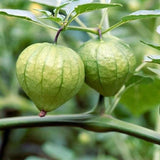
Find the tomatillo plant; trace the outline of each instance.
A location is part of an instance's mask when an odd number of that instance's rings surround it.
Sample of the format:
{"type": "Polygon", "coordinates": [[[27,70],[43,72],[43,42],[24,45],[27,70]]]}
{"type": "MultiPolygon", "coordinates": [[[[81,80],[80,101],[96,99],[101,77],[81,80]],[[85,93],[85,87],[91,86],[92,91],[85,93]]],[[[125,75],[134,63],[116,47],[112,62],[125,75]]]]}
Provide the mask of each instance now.
{"type": "MultiPolygon", "coordinates": [[[[31,11],[12,9],[0,9],[0,14],[17,17],[56,31],[56,35],[53,44],[45,42],[33,44],[24,49],[17,61],[16,69],[18,81],[23,89],[40,111],[40,119],[38,116],[10,118],[1,119],[0,124],[0,129],[2,130],[16,128],[20,128],[44,126],[70,126],[83,128],[90,131],[99,132],[109,132],[111,131],[123,133],[137,137],[156,144],[160,144],[160,134],[155,131],[136,125],[113,118],[111,115],[120,100],[123,93],[130,87],[140,82],[142,78],[139,74],[140,69],[136,70],[136,59],[134,53],[131,49],[130,46],[118,38],[109,34],[105,34],[121,25],[131,21],[146,18],[156,17],[160,16],[160,10],[144,10],[137,11],[121,18],[121,20],[109,28],[102,27],[105,18],[103,15],[99,25],[94,27],[88,27],[77,17],[84,13],[107,8],[123,7],[122,5],[117,3],[83,3],[77,0],[77,5],[70,7],[73,3],[61,3],[57,6],[49,4],[53,9],[53,13],[47,10],[37,10],[43,15],[40,17],[36,17],[31,11]],[[44,117],[47,112],[54,110],[59,107],[75,95],[81,88],[84,81],[91,87],[100,93],[100,100],[96,107],[91,110],[81,114],[64,115],[48,116],[44,117]],[[61,33],[68,30],[74,30],[83,31],[92,34],[93,39],[90,40],[77,49],[78,53],[67,47],[58,44],[58,38],[61,33]],[[105,106],[103,102],[105,96],[109,103],[105,106]],[[78,26],[74,25],[73,21],[77,22],[78,26]],[[47,21],[54,22],[53,26],[47,21]]],[[[44,0],[44,5],[49,5],[44,0]]]]}

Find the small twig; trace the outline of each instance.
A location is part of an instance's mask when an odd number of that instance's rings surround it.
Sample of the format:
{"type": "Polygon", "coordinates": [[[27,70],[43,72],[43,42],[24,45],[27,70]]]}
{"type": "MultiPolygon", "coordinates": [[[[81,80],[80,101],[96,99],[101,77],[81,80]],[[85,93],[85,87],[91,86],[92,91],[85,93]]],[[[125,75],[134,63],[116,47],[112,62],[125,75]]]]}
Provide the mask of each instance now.
{"type": "Polygon", "coordinates": [[[105,33],[110,31],[114,29],[127,22],[129,21],[121,21],[117,23],[107,29],[102,32],[102,34],[106,34],[105,33]]]}
{"type": "MultiPolygon", "coordinates": [[[[77,17],[75,19],[75,23],[76,21],[78,25],[79,24],[81,27],[86,28],[88,27],[77,17]]],[[[87,32],[90,37],[93,38],[94,38],[94,35],[91,34],[87,32]]]]}
{"type": "Polygon", "coordinates": [[[76,26],[68,26],[64,28],[66,29],[64,30],[74,30],[87,32],[98,35],[97,30],[94,28],[90,28],[86,27],[88,28],[76,26]]]}
{"type": "Polygon", "coordinates": [[[124,84],[119,91],[115,96],[115,98],[111,106],[111,109],[110,107],[107,113],[110,114],[114,111],[121,98],[121,97],[124,92],[126,88],[124,84]]]}

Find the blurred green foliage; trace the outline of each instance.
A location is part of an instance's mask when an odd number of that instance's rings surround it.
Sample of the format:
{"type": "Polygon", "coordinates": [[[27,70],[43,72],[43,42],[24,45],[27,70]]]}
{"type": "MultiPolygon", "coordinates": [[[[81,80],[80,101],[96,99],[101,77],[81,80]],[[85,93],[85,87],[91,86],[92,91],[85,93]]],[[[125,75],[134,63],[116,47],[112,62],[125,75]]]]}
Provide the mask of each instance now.
{"type": "MultiPolygon", "coordinates": [[[[9,142],[6,150],[5,159],[18,160],[92,160],[151,160],[154,154],[154,150],[155,146],[147,142],[131,137],[117,133],[101,134],[94,133],[75,128],[69,128],[65,127],[61,128],[47,128],[42,128],[20,129],[11,131],[9,142]]],[[[31,23],[15,18],[0,16],[0,117],[28,115],[35,115],[38,111],[32,102],[27,97],[18,84],[15,72],[15,65],[18,56],[24,48],[31,44],[39,42],[53,42],[56,33],[31,23]]],[[[160,80],[156,79],[153,83],[145,84],[140,84],[134,87],[129,88],[122,97],[121,103],[119,104],[114,113],[115,116],[123,120],[141,125],[153,129],[155,128],[156,115],[156,108],[160,103],[160,80]]],[[[112,31],[112,34],[122,39],[131,45],[137,58],[137,65],[142,63],[144,55],[158,54],[160,52],[141,43],[140,40],[151,42],[155,42],[156,44],[160,44],[160,37],[156,31],[156,27],[158,26],[160,19],[144,19],[146,20],[134,21],[124,25],[112,31]]],[[[86,85],[84,85],[79,94],[55,111],[49,114],[57,114],[78,113],[86,111],[90,109],[96,105],[98,100],[98,93],[93,90],[86,85]]],[[[131,1],[119,0],[118,3],[122,3],[123,7],[109,9],[109,15],[110,25],[112,25],[119,21],[121,17],[137,10],[146,9],[160,9],[160,5],[157,0],[135,0],[131,1]]],[[[67,31],[62,33],[59,39],[59,43],[75,50],[85,41],[90,39],[89,35],[86,33],[78,31],[67,31]]],[[[36,4],[29,1],[15,0],[0,0],[0,8],[24,9],[33,11],[37,14],[39,14],[32,9],[51,9],[46,6],[36,4]]],[[[80,18],[87,26],[97,27],[101,15],[101,11],[95,11],[81,15],[80,18]]],[[[146,67],[142,70],[147,74],[151,74],[146,67]]],[[[112,0],[112,2],[117,2],[116,0],[112,0]]],[[[155,67],[159,67],[158,65],[154,66],[155,67]]]]}

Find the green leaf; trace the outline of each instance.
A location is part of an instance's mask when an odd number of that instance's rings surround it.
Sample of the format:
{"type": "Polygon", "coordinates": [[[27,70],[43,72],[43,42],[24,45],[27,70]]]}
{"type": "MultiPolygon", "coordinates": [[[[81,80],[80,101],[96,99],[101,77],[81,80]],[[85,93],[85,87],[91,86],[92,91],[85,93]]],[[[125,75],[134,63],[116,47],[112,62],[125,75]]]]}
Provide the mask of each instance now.
{"type": "Polygon", "coordinates": [[[59,10],[60,8],[60,12],[64,13],[62,14],[67,14],[65,13],[69,14],[73,11],[76,6],[87,3],[90,3],[94,0],[60,0],[62,1],[58,0],[53,0],[55,1],[47,0],[30,0],[30,1],[40,4],[54,8],[58,9],[59,10]]]}
{"type": "Polygon", "coordinates": [[[39,20],[38,19],[32,12],[24,10],[12,9],[0,9],[0,13],[1,15],[5,15],[9,16],[16,17],[32,22],[34,22],[34,23],[42,26],[48,28],[52,29],[57,31],[58,29],[54,27],[50,26],[46,24],[45,24],[39,20]]]}
{"type": "Polygon", "coordinates": [[[62,146],[48,142],[49,143],[45,143],[42,148],[45,153],[49,156],[56,159],[61,160],[75,160],[75,156],[73,151],[68,149],[69,148],[64,148],[66,147],[62,146]]]}
{"type": "Polygon", "coordinates": [[[141,40],[140,42],[142,42],[142,43],[147,45],[153,48],[160,50],[160,45],[150,43],[146,42],[145,42],[141,40]]]}
{"type": "Polygon", "coordinates": [[[49,16],[50,17],[44,16],[43,16],[39,18],[47,19],[51,20],[57,23],[63,22],[62,21],[62,19],[61,18],[49,16]]]}
{"type": "Polygon", "coordinates": [[[93,2],[93,0],[70,0],[70,2],[69,0],[70,4],[65,6],[63,9],[65,10],[67,14],[69,14],[73,12],[78,5],[83,5],[84,4],[93,2]]]}
{"type": "Polygon", "coordinates": [[[43,14],[45,15],[42,16],[38,18],[44,19],[48,19],[53,21],[57,23],[58,23],[62,22],[65,17],[63,15],[59,15],[58,13],[57,17],[53,16],[51,12],[46,10],[42,10],[36,9],[38,11],[42,13],[43,14]]]}
{"type": "Polygon", "coordinates": [[[53,14],[49,11],[47,10],[37,9],[36,9],[34,10],[38,11],[43,14],[47,16],[51,16],[53,14]]]}
{"type": "Polygon", "coordinates": [[[160,55],[149,55],[151,56],[146,56],[144,59],[144,61],[154,63],[160,64],[160,55]]]}
{"type": "Polygon", "coordinates": [[[160,76],[160,69],[150,68],[152,67],[147,67],[147,69],[148,69],[159,76],[160,76]]]}
{"type": "Polygon", "coordinates": [[[30,21],[36,22],[37,23],[41,23],[32,12],[24,10],[12,9],[0,9],[0,14],[10,16],[12,16],[24,19],[30,21]]]}
{"type": "Polygon", "coordinates": [[[82,14],[83,13],[92,11],[105,8],[111,7],[122,6],[121,4],[115,3],[105,4],[107,3],[87,3],[89,4],[77,5],[79,6],[75,7],[74,12],[75,10],[76,14],[82,14]]]}
{"type": "Polygon", "coordinates": [[[159,79],[155,79],[152,83],[141,83],[137,85],[130,88],[123,94],[120,102],[129,109],[132,113],[136,115],[140,115],[146,112],[147,111],[151,110],[156,107],[160,104],[160,81],[159,79]]]}
{"type": "Polygon", "coordinates": [[[159,17],[160,15],[160,10],[141,10],[134,12],[126,16],[122,17],[122,21],[128,21],[140,19],[148,18],[152,18],[159,17]]]}
{"type": "Polygon", "coordinates": [[[58,1],[60,0],[31,0],[29,1],[33,2],[47,6],[51,7],[55,7],[53,8],[58,7],[62,4],[66,2],[66,0],[61,0],[61,2],[58,1]]]}
{"type": "Polygon", "coordinates": [[[139,83],[149,83],[153,82],[153,78],[152,77],[141,74],[134,74],[127,82],[125,85],[127,86],[125,87],[129,87],[135,85],[139,83]]]}

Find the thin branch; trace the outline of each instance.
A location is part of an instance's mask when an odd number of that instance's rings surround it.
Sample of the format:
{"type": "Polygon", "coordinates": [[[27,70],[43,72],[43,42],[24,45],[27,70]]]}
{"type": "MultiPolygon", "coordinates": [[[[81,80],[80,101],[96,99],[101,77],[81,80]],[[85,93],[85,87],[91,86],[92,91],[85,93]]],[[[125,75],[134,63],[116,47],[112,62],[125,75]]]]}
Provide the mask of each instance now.
{"type": "Polygon", "coordinates": [[[114,29],[127,22],[128,21],[123,22],[125,21],[121,21],[117,23],[110,27],[101,33],[104,34],[105,34],[105,33],[110,31],[114,29]]]}
{"type": "Polygon", "coordinates": [[[67,30],[76,30],[81,31],[88,32],[98,35],[98,33],[96,29],[94,28],[86,28],[75,26],[68,26],[64,29],[67,30]]]}
{"type": "MultiPolygon", "coordinates": [[[[106,9],[104,9],[100,12],[102,12],[102,16],[99,26],[100,29],[103,25],[104,22],[104,25],[108,30],[109,26],[109,21],[108,12],[108,8],[106,9]]],[[[107,4],[111,3],[111,0],[100,0],[101,3],[109,3],[107,4]]]]}
{"type": "Polygon", "coordinates": [[[142,127],[122,121],[119,120],[107,115],[99,116],[97,116],[93,114],[88,114],[86,113],[84,114],[64,115],[48,116],[41,118],[37,116],[24,117],[6,118],[0,120],[0,130],[18,128],[37,127],[56,126],[60,126],[79,127],[90,131],[99,132],[110,132],[110,131],[123,133],[145,140],[160,145],[160,135],[158,132],[142,127]]]}
{"type": "Polygon", "coordinates": [[[125,85],[123,85],[119,91],[115,96],[112,104],[108,111],[105,113],[110,114],[115,110],[115,109],[121,98],[121,97],[125,90],[125,85]]]}
{"type": "Polygon", "coordinates": [[[41,23],[32,22],[38,25],[46,28],[51,29],[55,31],[58,31],[58,28],[51,26],[41,22],[41,23]]]}
{"type": "Polygon", "coordinates": [[[82,27],[87,28],[87,26],[80,20],[81,19],[77,17],[74,19],[76,23],[80,25],[82,27]]]}
{"type": "Polygon", "coordinates": [[[135,72],[139,72],[143,67],[146,67],[144,66],[148,63],[146,62],[144,62],[140,64],[135,70],[135,72]]]}
{"type": "MultiPolygon", "coordinates": [[[[81,27],[86,28],[88,27],[77,17],[74,19],[76,23],[80,25],[81,27]]],[[[94,35],[91,34],[87,32],[88,34],[91,38],[95,38],[94,35]]]]}

